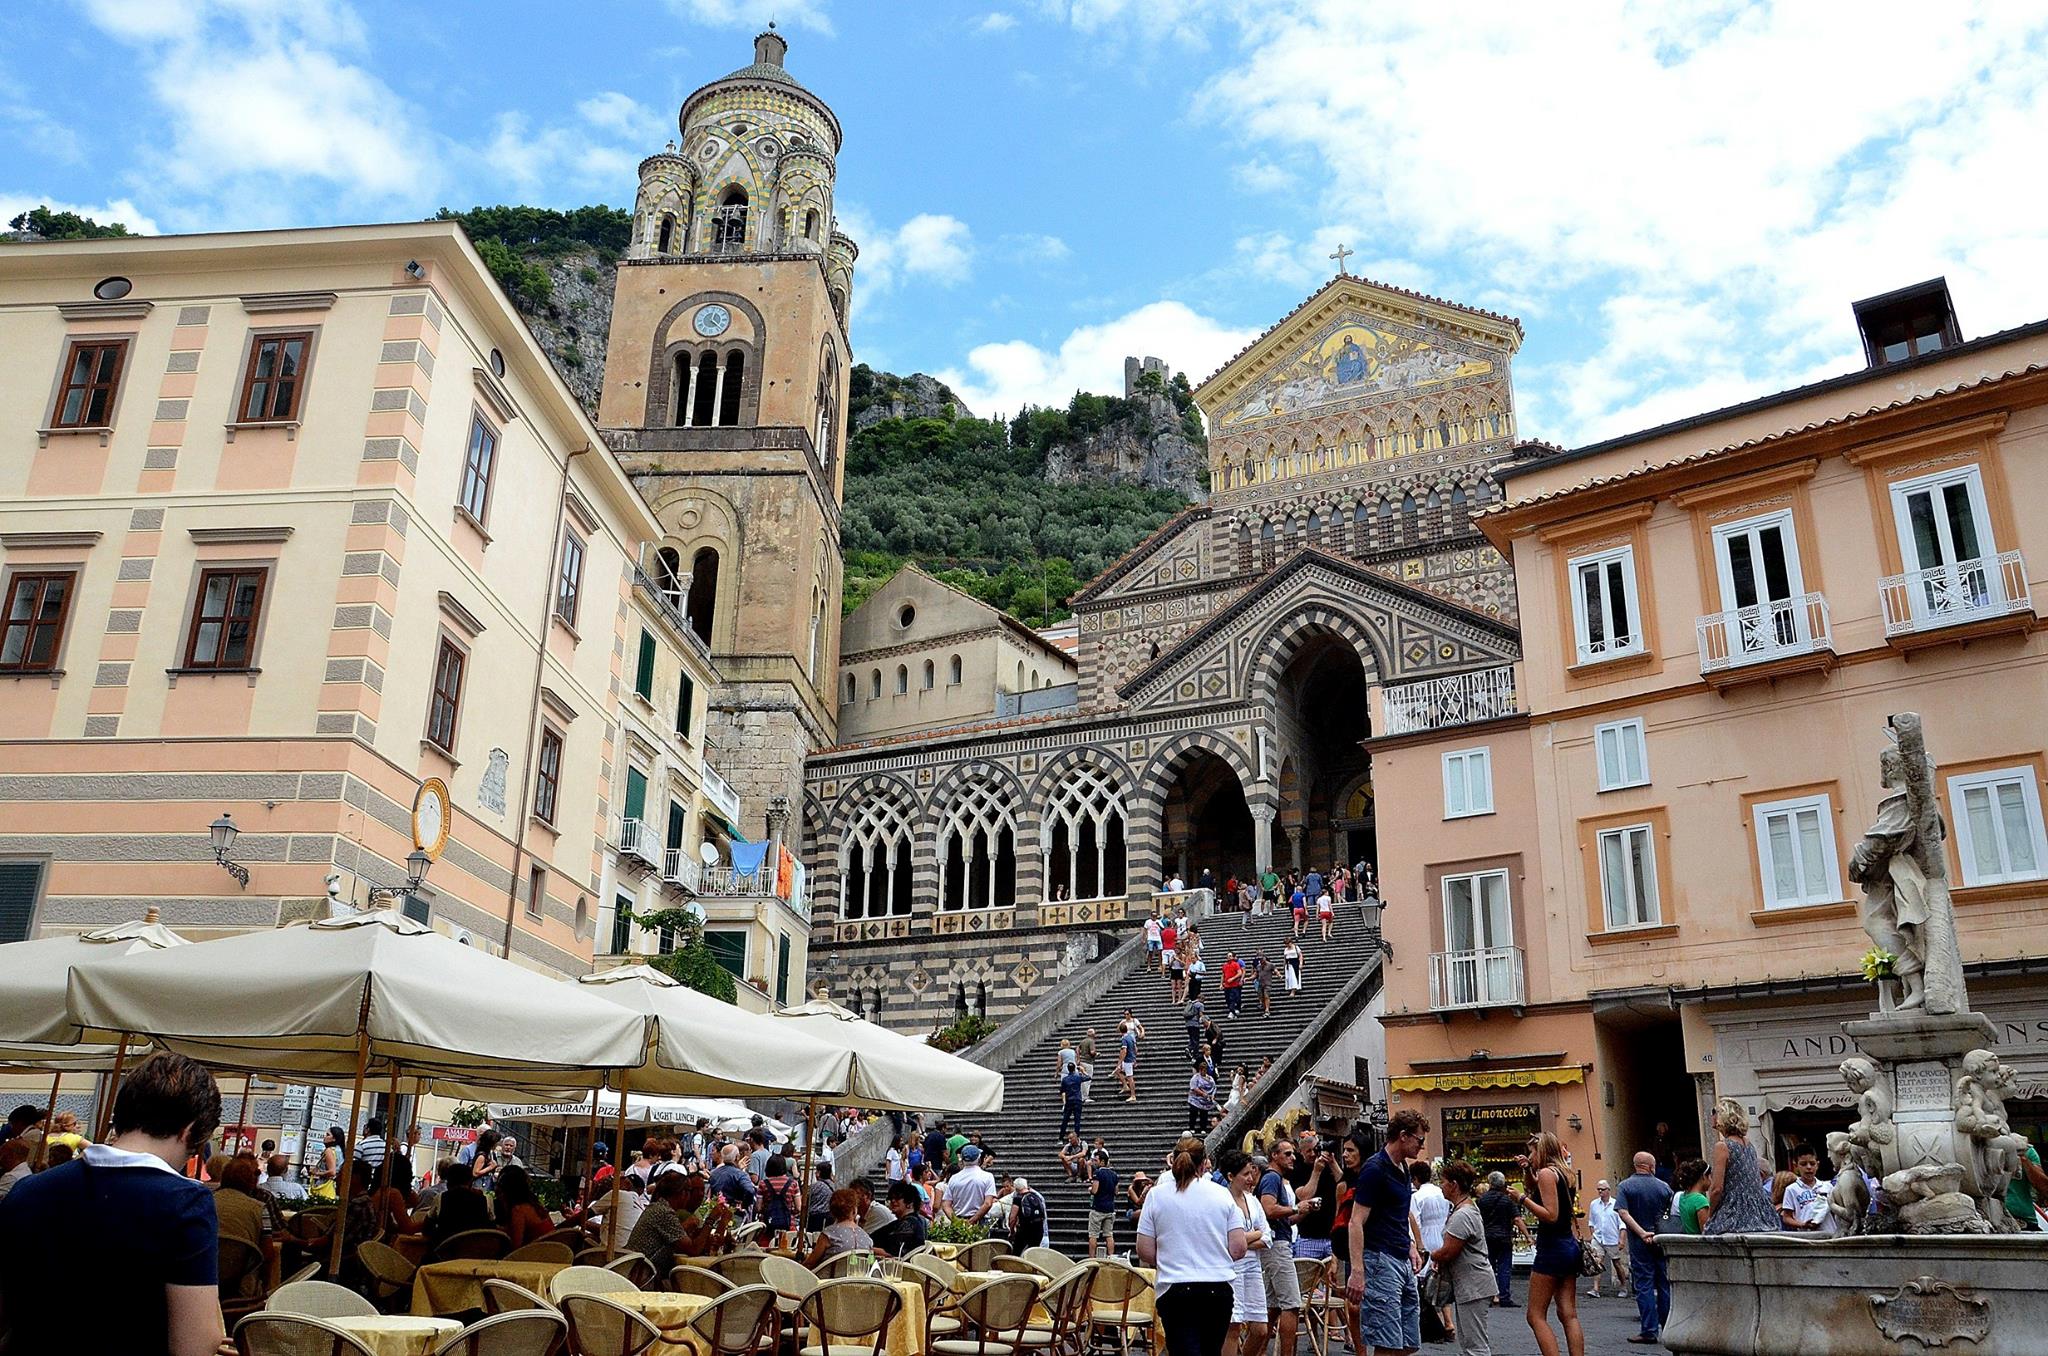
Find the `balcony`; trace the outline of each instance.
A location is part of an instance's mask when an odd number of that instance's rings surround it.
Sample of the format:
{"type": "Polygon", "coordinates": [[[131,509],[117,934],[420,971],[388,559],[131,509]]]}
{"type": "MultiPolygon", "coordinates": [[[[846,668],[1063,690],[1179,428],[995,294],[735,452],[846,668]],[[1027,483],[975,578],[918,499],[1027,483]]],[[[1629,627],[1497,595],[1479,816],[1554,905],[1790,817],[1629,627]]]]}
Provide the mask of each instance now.
{"type": "Polygon", "coordinates": [[[707,664],[712,660],[708,648],[683,611],[685,599],[675,591],[663,587],[637,564],[633,567],[634,587],[671,625],[684,642],[707,664]]]}
{"type": "Polygon", "coordinates": [[[700,864],[692,854],[681,848],[665,848],[663,854],[662,879],[665,884],[693,894],[700,892],[701,870],[700,864]]]}
{"type": "Polygon", "coordinates": [[[2022,630],[2031,625],[2035,615],[2022,554],[2017,550],[1930,568],[1910,571],[1881,579],[1880,590],[1887,642],[1897,647],[1908,648],[2006,630],[2022,630]]]}
{"type": "Polygon", "coordinates": [[[1835,657],[1828,605],[1823,594],[1814,592],[1699,617],[1697,631],[1701,674],[1711,686],[1722,687],[1833,667],[1835,657]]]}
{"type": "Polygon", "coordinates": [[[1392,686],[1384,689],[1387,735],[1407,734],[1484,721],[1519,712],[1513,667],[1507,665],[1392,686]]]}
{"type": "Polygon", "coordinates": [[[734,829],[738,830],[741,811],[741,803],[737,792],[708,762],[701,767],[702,777],[701,786],[704,797],[734,829]]]}
{"type": "Polygon", "coordinates": [[[663,864],[663,847],[659,836],[652,825],[638,818],[622,818],[616,843],[622,861],[635,863],[658,872],[663,864]]]}
{"type": "Polygon", "coordinates": [[[1430,1000],[1432,1011],[1521,1006],[1525,1001],[1523,950],[1519,947],[1504,947],[1431,953],[1430,961],[1430,1000]]]}

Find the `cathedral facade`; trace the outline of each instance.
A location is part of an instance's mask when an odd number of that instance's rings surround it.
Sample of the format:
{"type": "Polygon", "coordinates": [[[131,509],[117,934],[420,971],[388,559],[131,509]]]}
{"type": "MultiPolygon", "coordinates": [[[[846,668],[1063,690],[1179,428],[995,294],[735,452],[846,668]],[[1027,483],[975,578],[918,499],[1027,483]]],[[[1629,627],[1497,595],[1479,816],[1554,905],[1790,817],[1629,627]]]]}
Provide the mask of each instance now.
{"type": "Polygon", "coordinates": [[[883,731],[819,751],[806,767],[802,830],[815,881],[812,988],[910,1030],[972,1011],[1002,1017],[1113,943],[1170,878],[1371,860],[1377,851],[1371,768],[1359,744],[1416,683],[1507,665],[1519,653],[1510,572],[1469,518],[1499,496],[1493,471],[1512,456],[1514,416],[1510,366],[1522,334],[1514,320],[1340,274],[1210,377],[1195,393],[1210,426],[1210,499],[1183,511],[1072,598],[1078,641],[1071,673],[993,665],[994,690],[962,698],[935,690],[929,721],[916,716],[936,673],[957,673],[998,619],[967,625],[956,606],[931,628],[910,594],[884,591],[849,618],[847,630],[891,642],[843,654],[837,693],[842,729],[883,731]],[[891,666],[894,654],[928,658],[891,666]]]}

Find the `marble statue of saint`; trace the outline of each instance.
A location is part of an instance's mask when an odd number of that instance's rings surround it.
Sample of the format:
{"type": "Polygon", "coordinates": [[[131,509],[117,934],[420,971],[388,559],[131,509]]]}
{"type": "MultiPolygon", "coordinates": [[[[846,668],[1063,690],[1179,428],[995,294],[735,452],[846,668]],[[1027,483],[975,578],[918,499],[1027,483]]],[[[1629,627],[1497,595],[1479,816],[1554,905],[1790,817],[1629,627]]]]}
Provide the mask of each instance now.
{"type": "Polygon", "coordinates": [[[1847,1133],[1854,1150],[1861,1154],[1874,1173],[1889,1163],[1885,1151],[1894,1141],[1896,1133],[1892,1120],[1892,1101],[1889,1087],[1872,1060],[1861,1056],[1853,1056],[1841,1062],[1839,1072],[1850,1089],[1857,1094],[1859,1119],[1850,1126],[1847,1133]]]}
{"type": "Polygon", "coordinates": [[[2003,1098],[2012,1087],[2012,1076],[1991,1050],[1977,1049],[1965,1055],[1955,1090],[1955,1127],[1972,1147],[1967,1183],[1983,1215],[1996,1226],[2007,1218],[2003,1200],[2012,1178],[2023,1170],[2026,1139],[2011,1132],[2003,1098]]]}
{"type": "Polygon", "coordinates": [[[1951,1015],[1964,1009],[1963,983],[1943,851],[1944,831],[1933,787],[1933,766],[1927,755],[1919,716],[1903,712],[1889,719],[1887,732],[1894,742],[1879,757],[1885,791],[1876,820],[1852,852],[1848,875],[1863,888],[1863,925],[1875,945],[1894,955],[1893,969],[1903,988],[1899,1009],[1951,1015]]]}

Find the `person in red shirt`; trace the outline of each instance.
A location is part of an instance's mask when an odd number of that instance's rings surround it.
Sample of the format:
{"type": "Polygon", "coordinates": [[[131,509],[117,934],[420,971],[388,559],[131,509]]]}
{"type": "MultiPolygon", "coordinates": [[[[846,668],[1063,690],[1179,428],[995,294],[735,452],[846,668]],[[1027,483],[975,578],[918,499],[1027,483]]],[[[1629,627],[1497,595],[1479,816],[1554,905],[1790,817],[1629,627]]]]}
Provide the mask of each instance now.
{"type": "Polygon", "coordinates": [[[1224,995],[1227,1015],[1233,1019],[1240,1015],[1241,1008],[1244,967],[1232,952],[1227,954],[1221,969],[1221,985],[1224,995]]]}

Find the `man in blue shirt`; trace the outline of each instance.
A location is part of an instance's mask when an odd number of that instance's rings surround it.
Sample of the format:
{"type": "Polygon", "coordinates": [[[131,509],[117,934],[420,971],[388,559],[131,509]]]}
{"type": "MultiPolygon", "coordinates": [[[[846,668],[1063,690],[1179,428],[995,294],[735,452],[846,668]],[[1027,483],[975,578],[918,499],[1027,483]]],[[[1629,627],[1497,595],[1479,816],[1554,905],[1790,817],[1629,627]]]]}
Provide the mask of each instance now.
{"type": "Polygon", "coordinates": [[[1391,1116],[1386,1146],[1360,1166],[1354,1187],[1349,1244],[1354,1265],[1346,1288],[1350,1302],[1361,1305],[1360,1334],[1378,1356],[1411,1356],[1421,1345],[1418,1275],[1423,1261],[1410,1222],[1411,1185],[1406,1163],[1421,1153],[1427,1134],[1427,1123],[1419,1112],[1404,1109],[1391,1116]]]}
{"type": "Polygon", "coordinates": [[[224,1336],[218,1289],[218,1224],[212,1193],[178,1169],[219,1124],[221,1103],[216,1082],[203,1066],[183,1056],[160,1052],[137,1066],[116,1095],[109,1143],[87,1146],[80,1158],[22,1180],[0,1204],[0,1299],[12,1328],[11,1351],[30,1353],[74,1351],[116,1356],[213,1356],[224,1336]]]}
{"type": "Polygon", "coordinates": [[[1619,1202],[1619,1219],[1626,1231],[1630,1254],[1630,1275],[1639,1312],[1640,1334],[1628,1340],[1640,1346],[1658,1342],[1672,1302],[1666,1257],[1655,1240],[1660,1225],[1670,1210],[1674,1191],[1656,1175],[1658,1160],[1650,1152],[1637,1152],[1633,1158],[1634,1175],[1624,1180],[1616,1192],[1619,1202]]]}
{"type": "Polygon", "coordinates": [[[1109,1154],[1098,1148],[1093,1155],[1092,1190],[1088,1220],[1089,1256],[1095,1258],[1098,1238],[1102,1245],[1104,1256],[1114,1256],[1113,1226],[1117,1207],[1117,1192],[1120,1181],[1119,1175],[1109,1166],[1109,1154]]]}
{"type": "Polygon", "coordinates": [[[1268,1241],[1260,1256],[1271,1331],[1277,1335],[1277,1352],[1294,1353],[1299,1315],[1303,1303],[1294,1264],[1293,1246],[1297,1221],[1307,1212],[1295,1193],[1289,1178],[1296,1164],[1296,1146],[1291,1140],[1279,1139],[1271,1150],[1268,1169],[1262,1173],[1257,1192],[1264,1212],[1268,1241]]]}
{"type": "Polygon", "coordinates": [[[1085,1081],[1076,1068],[1070,1065],[1059,1081],[1063,1102],[1059,1133],[1064,1140],[1070,1121],[1076,1136],[1082,1133],[1085,1081]]]}

